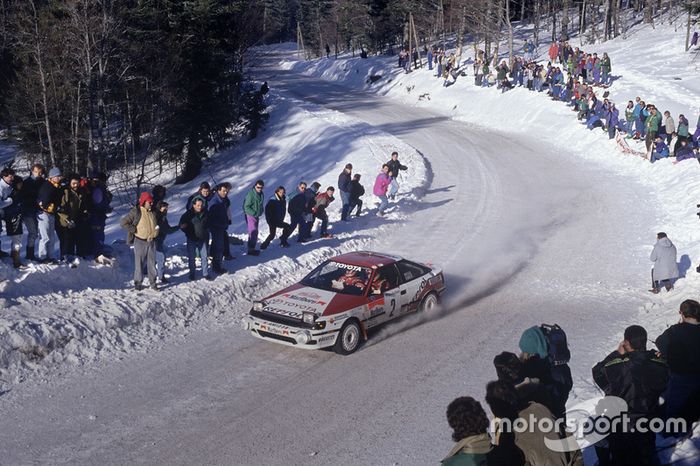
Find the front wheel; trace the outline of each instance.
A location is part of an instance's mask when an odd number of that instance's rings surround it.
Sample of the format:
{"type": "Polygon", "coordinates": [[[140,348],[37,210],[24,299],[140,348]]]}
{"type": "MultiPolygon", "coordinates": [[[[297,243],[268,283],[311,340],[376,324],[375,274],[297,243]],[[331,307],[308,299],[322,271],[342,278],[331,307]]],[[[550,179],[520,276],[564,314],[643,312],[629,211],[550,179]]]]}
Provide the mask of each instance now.
{"type": "Polygon", "coordinates": [[[439,300],[437,294],[431,291],[422,301],[420,307],[420,312],[431,312],[437,309],[439,304],[439,300]]]}
{"type": "Polygon", "coordinates": [[[342,328],[338,335],[334,348],[335,352],[342,355],[348,355],[356,351],[360,344],[361,338],[361,331],[359,323],[353,320],[346,323],[342,328]]]}

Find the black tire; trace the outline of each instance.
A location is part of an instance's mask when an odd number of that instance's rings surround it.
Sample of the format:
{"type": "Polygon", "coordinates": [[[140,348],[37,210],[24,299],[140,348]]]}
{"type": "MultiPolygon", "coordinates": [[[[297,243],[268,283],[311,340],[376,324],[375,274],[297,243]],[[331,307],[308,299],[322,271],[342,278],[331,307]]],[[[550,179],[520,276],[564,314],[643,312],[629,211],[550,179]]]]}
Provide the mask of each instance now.
{"type": "Polygon", "coordinates": [[[420,312],[433,312],[438,307],[439,303],[439,298],[436,292],[431,292],[424,297],[421,303],[419,308],[420,312]]]}
{"type": "Polygon", "coordinates": [[[333,349],[337,354],[346,355],[354,353],[360,347],[362,332],[359,323],[355,320],[350,320],[343,326],[338,335],[333,349]]]}

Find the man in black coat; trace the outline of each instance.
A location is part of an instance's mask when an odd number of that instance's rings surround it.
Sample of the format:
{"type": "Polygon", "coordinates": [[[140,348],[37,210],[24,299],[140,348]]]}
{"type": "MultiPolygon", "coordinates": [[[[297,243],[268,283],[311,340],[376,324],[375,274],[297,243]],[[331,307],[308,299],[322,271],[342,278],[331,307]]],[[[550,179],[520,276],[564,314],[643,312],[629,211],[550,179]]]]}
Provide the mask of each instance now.
{"type": "Polygon", "coordinates": [[[205,200],[201,197],[197,196],[192,201],[192,207],[180,218],[179,225],[180,229],[184,232],[187,239],[187,245],[189,272],[189,279],[194,281],[196,269],[196,253],[198,252],[201,259],[201,265],[204,278],[208,279],[212,278],[208,271],[208,265],[207,261],[208,251],[209,233],[208,214],[205,208],[205,200]]]}
{"type": "Polygon", "coordinates": [[[304,216],[306,203],[305,192],[307,188],[306,182],[299,182],[297,193],[292,196],[288,204],[288,211],[290,215],[290,228],[289,226],[290,235],[296,230],[297,226],[299,227],[298,242],[302,242],[305,223],[304,216]]]}
{"type": "Polygon", "coordinates": [[[37,200],[39,188],[44,181],[44,167],[40,164],[34,164],[31,169],[31,175],[25,179],[22,190],[23,198],[23,223],[27,231],[26,260],[35,260],[35,247],[38,236],[38,207],[37,200]]]}
{"type": "Polygon", "coordinates": [[[343,221],[347,221],[351,203],[350,199],[352,187],[352,164],[348,163],[338,178],[338,187],[340,194],[342,204],[341,219],[343,221]]]}
{"type": "Polygon", "coordinates": [[[269,234],[261,245],[261,249],[266,249],[275,237],[277,228],[282,228],[282,235],[280,239],[281,246],[286,248],[290,246],[287,240],[292,231],[291,225],[285,222],[286,210],[287,205],[285,193],[286,193],[284,186],[279,186],[275,191],[274,195],[267,203],[265,207],[265,216],[269,229],[269,234]]]}
{"type": "MultiPolygon", "coordinates": [[[[686,427],[690,428],[692,424],[700,414],[700,361],[698,357],[700,353],[700,303],[694,300],[686,300],[681,303],[680,308],[681,322],[673,325],[665,331],[657,338],[655,343],[663,358],[667,361],[670,371],[670,377],[667,391],[664,397],[666,417],[671,418],[682,417],[686,419],[686,427]]],[[[675,434],[683,434],[686,432],[675,432],[675,434]]]]}
{"type": "Polygon", "coordinates": [[[636,325],[625,328],[624,337],[617,350],[608,355],[604,360],[595,365],[592,371],[594,380],[607,396],[614,396],[624,399],[627,404],[627,411],[622,414],[631,420],[625,432],[619,432],[623,423],[618,424],[618,432],[612,432],[609,438],[610,450],[610,457],[600,458],[601,450],[597,450],[601,464],[607,464],[637,466],[656,464],[655,432],[639,432],[635,427],[640,419],[650,419],[658,414],[659,406],[659,398],[666,388],[668,379],[668,369],[664,361],[658,358],[655,352],[646,350],[647,332],[643,327],[636,325]]]}
{"type": "Polygon", "coordinates": [[[351,214],[355,207],[357,207],[357,212],[356,210],[355,216],[359,216],[363,205],[361,198],[365,193],[365,189],[360,182],[361,174],[355,174],[353,178],[351,186],[350,199],[350,206],[348,210],[348,216],[351,214]]]}
{"type": "Polygon", "coordinates": [[[391,183],[389,193],[389,198],[394,199],[398,191],[399,187],[397,180],[398,175],[400,170],[406,170],[409,168],[406,166],[401,164],[398,158],[398,152],[394,151],[391,155],[391,159],[385,164],[389,167],[389,175],[391,178],[391,183]]]}
{"type": "Polygon", "coordinates": [[[303,229],[299,228],[302,232],[300,241],[303,242],[309,241],[311,237],[311,231],[315,219],[314,216],[313,210],[316,204],[315,199],[318,191],[321,185],[317,182],[314,182],[305,190],[304,195],[305,202],[304,211],[304,222],[303,229]]]}

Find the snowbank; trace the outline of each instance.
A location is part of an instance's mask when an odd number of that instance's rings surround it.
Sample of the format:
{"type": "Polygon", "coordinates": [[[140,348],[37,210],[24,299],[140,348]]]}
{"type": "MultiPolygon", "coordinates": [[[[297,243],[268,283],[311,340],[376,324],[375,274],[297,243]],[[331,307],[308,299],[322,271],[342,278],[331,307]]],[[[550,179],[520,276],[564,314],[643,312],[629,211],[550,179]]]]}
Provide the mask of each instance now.
{"type": "MultiPolygon", "coordinates": [[[[366,215],[346,224],[339,222],[340,196],[329,208],[333,239],[317,240],[302,246],[295,242],[286,250],[279,248],[277,239],[259,258],[245,256],[242,246],[232,246],[235,261],[225,263],[230,273],[219,277],[213,282],[202,281],[188,282],[184,234],[175,232],[166,242],[169,247],[166,276],[171,282],[159,292],[150,291],[136,292],[132,290],[133,259],[117,221],[128,211],[128,205],[118,205],[108,220],[107,235],[119,264],[115,268],[84,262],[76,268],[31,264],[26,271],[17,272],[4,262],[0,266],[0,378],[9,383],[21,381],[31,372],[42,371],[65,363],[74,364],[95,359],[100,353],[148,348],[171,331],[184,332],[189,325],[233,325],[248,308],[250,300],[292,283],[326,258],[343,252],[365,248],[370,238],[385,234],[386,225],[402,221],[401,205],[415,201],[421,196],[431,176],[423,158],[413,149],[395,138],[341,114],[307,104],[271,95],[271,122],[259,138],[215,157],[202,176],[186,185],[169,187],[170,223],[174,226],[182,213],[187,198],[205,179],[211,183],[228,181],[234,184],[230,196],[234,221],[230,231],[245,239],[242,209],[243,197],[258,179],[264,179],[268,197],[279,184],[287,187],[288,198],[295,192],[298,181],[319,181],[323,188],[337,185],[337,177],[347,162],[353,163],[355,173],[361,173],[367,193],[364,198],[366,215]],[[402,183],[397,203],[383,219],[374,216],[371,189],[376,175],[393,150],[397,150],[409,170],[402,183]]],[[[261,236],[267,235],[267,226],[261,220],[261,236]]]]}

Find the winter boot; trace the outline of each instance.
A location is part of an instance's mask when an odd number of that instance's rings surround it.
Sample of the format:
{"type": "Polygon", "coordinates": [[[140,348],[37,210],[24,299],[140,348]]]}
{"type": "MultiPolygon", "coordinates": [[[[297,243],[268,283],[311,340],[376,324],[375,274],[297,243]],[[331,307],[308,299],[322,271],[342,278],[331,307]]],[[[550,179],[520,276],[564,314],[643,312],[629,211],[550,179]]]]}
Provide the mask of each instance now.
{"type": "Polygon", "coordinates": [[[24,268],[24,264],[21,263],[20,258],[20,251],[16,250],[11,251],[11,256],[13,263],[14,268],[18,269],[20,268],[24,268]]]}
{"type": "Polygon", "coordinates": [[[248,255],[254,256],[258,256],[260,255],[260,251],[255,249],[249,249],[248,251],[248,255]]]}
{"type": "Polygon", "coordinates": [[[265,242],[261,243],[260,248],[262,250],[268,249],[267,248],[269,244],[270,243],[265,242]]]}
{"type": "Polygon", "coordinates": [[[0,258],[10,257],[9,256],[9,254],[5,252],[0,249],[0,258]]]}
{"type": "Polygon", "coordinates": [[[142,282],[135,281],[134,284],[135,290],[137,291],[141,291],[143,288],[142,282]]]}
{"type": "Polygon", "coordinates": [[[35,253],[35,248],[30,246],[27,246],[26,251],[26,260],[31,261],[32,261],[36,260],[35,253]]]}

